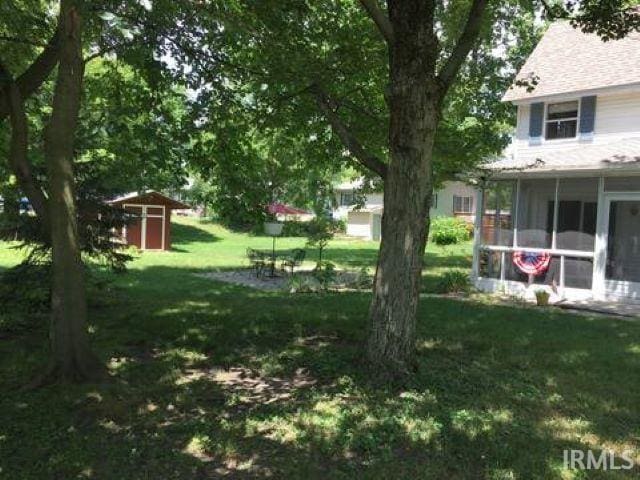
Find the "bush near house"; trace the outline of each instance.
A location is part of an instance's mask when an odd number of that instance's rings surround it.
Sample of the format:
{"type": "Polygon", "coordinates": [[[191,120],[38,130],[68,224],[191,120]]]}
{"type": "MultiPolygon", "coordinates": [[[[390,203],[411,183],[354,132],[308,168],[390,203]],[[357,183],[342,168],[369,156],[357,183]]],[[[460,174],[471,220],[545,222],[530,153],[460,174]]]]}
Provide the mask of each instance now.
{"type": "Polygon", "coordinates": [[[469,292],[472,287],[468,271],[457,269],[444,271],[439,280],[437,289],[439,293],[462,293],[469,292]]]}
{"type": "Polygon", "coordinates": [[[305,237],[309,235],[309,222],[293,221],[285,221],[283,227],[282,236],[287,237],[305,237]]]}
{"type": "Polygon", "coordinates": [[[434,243],[441,246],[457,244],[470,239],[470,231],[467,222],[455,217],[435,217],[431,222],[431,238],[434,243]]]}
{"type": "MultiPolygon", "coordinates": [[[[310,236],[311,232],[314,228],[314,221],[297,221],[293,220],[291,221],[285,221],[284,224],[282,234],[283,237],[306,237],[310,236]]],[[[336,234],[344,234],[346,231],[346,224],[345,220],[329,220],[328,230],[336,234]]]]}

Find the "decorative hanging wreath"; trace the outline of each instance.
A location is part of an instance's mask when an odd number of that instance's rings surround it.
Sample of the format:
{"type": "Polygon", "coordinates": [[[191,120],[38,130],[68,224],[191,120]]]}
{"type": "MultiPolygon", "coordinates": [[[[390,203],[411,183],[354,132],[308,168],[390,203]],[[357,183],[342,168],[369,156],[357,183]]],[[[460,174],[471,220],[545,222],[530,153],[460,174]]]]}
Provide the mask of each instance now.
{"type": "Polygon", "coordinates": [[[521,251],[513,252],[513,261],[517,268],[524,274],[537,276],[542,274],[548,269],[551,257],[548,253],[521,251]]]}

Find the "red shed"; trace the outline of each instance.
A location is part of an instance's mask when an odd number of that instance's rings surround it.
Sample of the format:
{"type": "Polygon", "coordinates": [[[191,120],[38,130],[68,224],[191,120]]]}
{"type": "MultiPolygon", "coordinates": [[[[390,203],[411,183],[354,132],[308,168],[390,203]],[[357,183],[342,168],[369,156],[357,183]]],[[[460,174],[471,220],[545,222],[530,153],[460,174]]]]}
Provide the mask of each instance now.
{"type": "Polygon", "coordinates": [[[128,245],[133,245],[142,250],[171,250],[171,214],[173,209],[189,209],[190,206],[154,191],[150,191],[142,194],[135,193],[124,196],[108,202],[111,205],[121,207],[137,219],[124,228],[122,234],[128,245]]]}

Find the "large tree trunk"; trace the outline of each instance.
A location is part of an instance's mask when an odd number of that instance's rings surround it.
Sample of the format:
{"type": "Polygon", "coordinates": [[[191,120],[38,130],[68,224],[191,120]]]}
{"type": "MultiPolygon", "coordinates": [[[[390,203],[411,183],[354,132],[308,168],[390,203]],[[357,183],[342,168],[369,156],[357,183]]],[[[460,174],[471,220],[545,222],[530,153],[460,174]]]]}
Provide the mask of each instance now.
{"type": "Polygon", "coordinates": [[[368,342],[368,359],[382,375],[393,378],[408,374],[414,366],[416,315],[421,284],[424,251],[428,232],[428,217],[432,192],[432,154],[435,132],[439,117],[439,88],[434,76],[437,53],[437,41],[433,31],[433,3],[428,1],[389,1],[389,15],[394,34],[394,41],[390,47],[390,90],[388,99],[390,111],[390,161],[385,181],[381,244],[374,286],[374,294],[370,309],[370,324],[368,342]]]}
{"type": "Polygon", "coordinates": [[[81,48],[81,19],[77,0],[62,0],[60,17],[62,38],[57,80],[54,93],[52,115],[45,132],[45,154],[49,183],[49,203],[52,249],[52,314],[50,335],[51,345],[51,362],[46,376],[47,380],[86,381],[102,377],[103,367],[89,348],[87,329],[87,310],[84,265],[81,259],[78,231],[73,168],[74,144],[81,94],[83,71],[81,48]]]}

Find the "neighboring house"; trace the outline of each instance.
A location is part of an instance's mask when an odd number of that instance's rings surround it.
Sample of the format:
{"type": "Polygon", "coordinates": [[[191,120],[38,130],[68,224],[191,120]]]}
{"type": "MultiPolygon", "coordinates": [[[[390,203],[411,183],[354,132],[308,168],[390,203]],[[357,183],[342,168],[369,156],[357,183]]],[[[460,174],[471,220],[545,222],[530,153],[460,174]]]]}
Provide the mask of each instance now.
{"type": "MultiPolygon", "coordinates": [[[[380,240],[381,232],[381,220],[384,209],[383,202],[383,193],[379,192],[365,193],[360,193],[363,186],[362,180],[342,184],[334,188],[335,194],[336,207],[333,212],[333,218],[346,220],[346,235],[372,240],[380,240]]],[[[434,194],[430,217],[441,216],[458,216],[469,222],[473,222],[475,211],[475,188],[457,180],[443,183],[443,187],[434,194]]]]}
{"type": "Polygon", "coordinates": [[[379,240],[381,233],[381,219],[383,208],[383,194],[379,192],[362,193],[363,183],[363,179],[359,179],[352,182],[348,182],[341,184],[334,188],[335,196],[335,207],[332,214],[334,219],[344,220],[346,223],[346,235],[351,236],[372,240],[379,240]]]}
{"type": "Polygon", "coordinates": [[[430,217],[433,218],[439,216],[456,216],[470,223],[474,221],[476,201],[476,188],[460,181],[448,181],[443,183],[442,187],[433,195],[430,217]]]}
{"type": "Polygon", "coordinates": [[[517,76],[517,80],[536,79],[534,90],[514,84],[502,99],[517,106],[517,128],[511,155],[490,164],[476,204],[485,206],[476,215],[475,242],[473,273],[477,286],[485,290],[532,295],[536,289],[544,288],[555,293],[551,299],[640,300],[640,34],[634,33],[623,39],[604,42],[594,34],[584,34],[563,21],[550,27],[517,76]]]}

